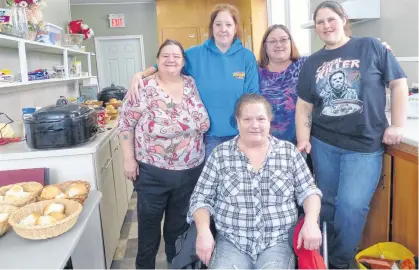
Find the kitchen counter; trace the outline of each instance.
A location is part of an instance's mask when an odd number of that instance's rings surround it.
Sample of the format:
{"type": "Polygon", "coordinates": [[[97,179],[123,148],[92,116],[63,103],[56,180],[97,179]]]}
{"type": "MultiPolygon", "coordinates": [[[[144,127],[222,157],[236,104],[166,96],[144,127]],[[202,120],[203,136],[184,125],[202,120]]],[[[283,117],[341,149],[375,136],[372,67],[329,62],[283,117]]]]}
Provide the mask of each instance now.
{"type": "MultiPolygon", "coordinates": [[[[92,190],[86,200],[82,211],[78,218],[77,223],[67,232],[59,236],[53,238],[42,240],[31,240],[22,238],[15,233],[12,228],[0,239],[0,267],[4,269],[26,269],[30,268],[43,269],[63,269],[84,232],[87,226],[88,222],[94,211],[98,206],[102,197],[102,193],[96,190],[92,190]]],[[[92,258],[84,258],[87,260],[92,258]]]]}
{"type": "Polygon", "coordinates": [[[32,149],[28,147],[25,141],[20,142],[16,143],[10,143],[6,145],[0,146],[0,161],[25,159],[36,158],[55,157],[59,157],[73,155],[78,155],[89,154],[97,152],[110,138],[116,134],[117,121],[112,119],[105,127],[106,131],[96,134],[94,138],[93,137],[91,141],[84,144],[69,148],[51,149],[32,149]]]}
{"type": "MultiPolygon", "coordinates": [[[[408,118],[407,120],[404,137],[403,138],[401,142],[411,146],[418,147],[419,133],[419,119],[417,118],[408,118]]],[[[386,114],[389,124],[391,124],[391,114],[390,112],[386,112],[386,114]]]]}

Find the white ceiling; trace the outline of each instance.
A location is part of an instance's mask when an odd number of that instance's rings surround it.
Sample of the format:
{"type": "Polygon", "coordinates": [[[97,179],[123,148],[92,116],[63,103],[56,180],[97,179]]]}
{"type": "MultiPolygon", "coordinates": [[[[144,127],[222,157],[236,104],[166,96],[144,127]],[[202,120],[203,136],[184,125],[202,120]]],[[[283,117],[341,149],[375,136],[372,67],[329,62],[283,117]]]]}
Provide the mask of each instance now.
{"type": "Polygon", "coordinates": [[[70,4],[72,5],[89,4],[116,4],[135,3],[155,3],[155,0],[70,0],[70,4]]]}

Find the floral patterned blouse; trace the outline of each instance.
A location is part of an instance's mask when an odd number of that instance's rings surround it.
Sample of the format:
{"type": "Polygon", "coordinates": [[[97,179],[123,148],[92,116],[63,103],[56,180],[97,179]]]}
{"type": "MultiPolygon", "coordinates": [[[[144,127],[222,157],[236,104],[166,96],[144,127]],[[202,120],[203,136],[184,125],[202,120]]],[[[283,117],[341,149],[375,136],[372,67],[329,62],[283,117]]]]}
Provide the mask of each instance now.
{"type": "Polygon", "coordinates": [[[137,160],[161,168],[175,170],[182,170],[195,167],[199,165],[204,161],[205,153],[205,147],[203,143],[203,135],[210,127],[209,117],[198,93],[194,79],[189,76],[183,76],[184,80],[184,94],[181,103],[177,104],[159,86],[154,77],[144,81],[145,86],[140,93],[140,102],[134,105],[129,99],[125,99],[122,106],[118,123],[118,130],[121,132],[134,130],[135,143],[134,141],[135,155],[137,160]]]}
{"type": "Polygon", "coordinates": [[[272,106],[273,112],[273,119],[271,123],[271,134],[277,138],[295,143],[296,144],[295,110],[298,96],[297,94],[296,87],[301,69],[307,57],[302,57],[292,63],[282,72],[272,72],[266,69],[259,67],[259,82],[261,95],[265,97],[269,101],[272,106]]]}

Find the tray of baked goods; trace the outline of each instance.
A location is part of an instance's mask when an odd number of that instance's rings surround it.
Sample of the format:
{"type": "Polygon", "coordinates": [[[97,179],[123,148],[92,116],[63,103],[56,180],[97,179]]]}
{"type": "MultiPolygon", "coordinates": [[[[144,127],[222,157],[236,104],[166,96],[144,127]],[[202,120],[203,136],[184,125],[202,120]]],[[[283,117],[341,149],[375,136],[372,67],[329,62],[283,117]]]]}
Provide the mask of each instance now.
{"type": "Polygon", "coordinates": [[[76,223],[79,215],[83,209],[83,205],[90,191],[90,184],[86,181],[75,180],[77,181],[69,181],[51,185],[44,186],[35,182],[26,182],[0,187],[0,236],[4,235],[11,227],[21,237],[29,239],[45,239],[55,237],[64,233],[71,229],[76,223]]]}

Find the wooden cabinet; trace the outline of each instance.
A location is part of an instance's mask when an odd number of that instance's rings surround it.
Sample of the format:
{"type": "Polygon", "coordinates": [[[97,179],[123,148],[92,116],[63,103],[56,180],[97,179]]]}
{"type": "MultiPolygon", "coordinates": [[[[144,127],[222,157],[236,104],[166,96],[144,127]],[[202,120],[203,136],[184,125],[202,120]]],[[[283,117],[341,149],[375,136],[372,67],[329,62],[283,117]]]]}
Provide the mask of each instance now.
{"type": "Polygon", "coordinates": [[[198,32],[196,27],[185,27],[183,28],[166,28],[162,29],[162,39],[163,43],[166,39],[178,40],[177,41],[181,43],[185,50],[199,44],[198,32]]]}
{"type": "Polygon", "coordinates": [[[403,143],[399,145],[386,147],[386,154],[384,155],[382,177],[370,205],[370,210],[361,243],[360,248],[364,249],[372,245],[382,242],[390,241],[400,243],[418,256],[418,191],[418,148],[403,143]]]}
{"type": "Polygon", "coordinates": [[[362,241],[360,247],[363,249],[367,248],[379,242],[385,242],[389,241],[390,221],[390,207],[391,185],[392,157],[388,154],[384,154],[382,172],[380,180],[370,205],[370,211],[368,217],[367,222],[365,226],[362,241]]]}
{"type": "Polygon", "coordinates": [[[394,158],[393,175],[393,194],[392,217],[392,241],[400,243],[405,246],[415,254],[418,255],[418,164],[405,159],[401,157],[395,156],[394,158]]]}
{"type": "Polygon", "coordinates": [[[159,39],[160,45],[167,38],[175,39],[179,41],[184,45],[186,49],[192,46],[200,44],[208,39],[207,33],[210,19],[210,15],[216,5],[224,3],[233,5],[239,10],[241,22],[242,33],[242,42],[247,47],[254,50],[257,55],[263,35],[268,26],[267,11],[267,0],[156,0],[157,20],[159,35],[159,39]],[[195,33],[196,39],[192,37],[193,33],[195,33]]]}
{"type": "Polygon", "coordinates": [[[98,178],[98,190],[102,192],[103,196],[100,205],[100,211],[102,231],[105,255],[105,261],[107,268],[110,268],[114,254],[118,244],[120,233],[120,229],[118,226],[118,216],[113,173],[111,152],[109,143],[106,143],[99,152],[96,157],[96,166],[98,178]]]}
{"type": "Polygon", "coordinates": [[[127,188],[126,186],[127,180],[124,175],[123,158],[118,139],[115,136],[115,139],[111,139],[110,142],[112,154],[113,162],[113,171],[115,191],[116,200],[118,217],[118,227],[121,228],[123,224],[128,208],[127,188]]]}
{"type": "Polygon", "coordinates": [[[208,27],[200,27],[199,30],[199,44],[201,44],[206,41],[209,37],[209,32],[208,27]]]}

